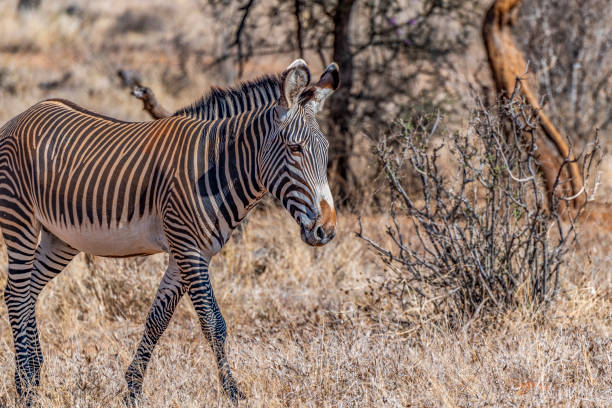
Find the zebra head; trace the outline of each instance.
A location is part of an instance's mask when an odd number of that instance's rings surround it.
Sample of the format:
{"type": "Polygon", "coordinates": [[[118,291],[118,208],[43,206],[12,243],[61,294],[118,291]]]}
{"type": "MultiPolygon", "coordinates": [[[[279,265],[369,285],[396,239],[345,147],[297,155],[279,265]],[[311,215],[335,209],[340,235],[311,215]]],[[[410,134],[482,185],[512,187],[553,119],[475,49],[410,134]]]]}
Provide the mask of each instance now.
{"type": "Polygon", "coordinates": [[[305,62],[299,58],[288,66],[281,77],[281,89],[280,96],[274,107],[274,119],[273,130],[269,135],[263,149],[262,166],[263,181],[266,189],[279,199],[301,228],[302,241],[314,246],[325,245],[336,235],[336,213],[327,178],[328,150],[329,143],[319,127],[315,116],[322,107],[325,100],[339,85],[339,69],[336,63],[330,64],[316,84],[310,85],[310,72],[305,62]]]}

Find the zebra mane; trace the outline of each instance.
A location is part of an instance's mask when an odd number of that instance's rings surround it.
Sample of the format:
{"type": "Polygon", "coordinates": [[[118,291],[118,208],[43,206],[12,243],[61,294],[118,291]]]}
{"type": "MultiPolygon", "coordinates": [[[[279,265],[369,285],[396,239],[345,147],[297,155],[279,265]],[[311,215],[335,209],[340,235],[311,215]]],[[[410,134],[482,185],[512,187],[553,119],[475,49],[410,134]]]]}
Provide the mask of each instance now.
{"type": "Polygon", "coordinates": [[[175,112],[172,116],[185,116],[201,120],[209,120],[228,117],[266,105],[267,105],[279,99],[281,83],[279,75],[266,75],[253,80],[244,82],[234,87],[224,88],[220,88],[212,87],[210,92],[194,103],[175,112]]]}

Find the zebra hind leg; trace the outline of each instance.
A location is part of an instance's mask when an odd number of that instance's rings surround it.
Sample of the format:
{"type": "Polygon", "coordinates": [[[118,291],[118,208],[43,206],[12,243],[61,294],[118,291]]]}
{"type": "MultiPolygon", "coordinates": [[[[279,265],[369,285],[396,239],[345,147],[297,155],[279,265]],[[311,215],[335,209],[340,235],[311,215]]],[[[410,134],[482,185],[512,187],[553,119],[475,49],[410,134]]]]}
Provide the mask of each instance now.
{"type": "Polygon", "coordinates": [[[226,329],[226,325],[215,298],[210,281],[207,262],[202,261],[194,263],[181,264],[181,269],[189,283],[189,292],[190,298],[198,316],[202,331],[209,342],[215,355],[218,366],[220,380],[224,391],[235,404],[240,399],[245,399],[245,395],[239,390],[235,381],[231,374],[225,351],[226,329]]]}
{"type": "MultiPolygon", "coordinates": [[[[34,309],[38,296],[47,283],[65,269],[69,262],[80,252],[62,241],[49,232],[43,229],[40,242],[36,252],[30,282],[30,295],[34,309]]],[[[43,356],[41,350],[38,330],[37,329],[36,317],[34,311],[31,315],[27,325],[27,330],[29,342],[28,347],[29,357],[29,369],[32,374],[32,386],[38,386],[40,381],[40,371],[43,361],[43,356]]]]}
{"type": "Polygon", "coordinates": [[[125,375],[128,387],[128,393],[125,398],[124,401],[127,406],[131,406],[135,405],[142,392],[142,385],[145,372],[153,351],[159,339],[167,327],[178,303],[185,292],[187,287],[186,282],[182,280],[176,263],[171,255],[168,267],[163,277],[152,305],[150,309],[146,320],[144,333],[134,357],[125,375]]]}
{"type": "Polygon", "coordinates": [[[0,221],[3,236],[7,247],[8,259],[8,277],[4,295],[13,336],[15,352],[15,383],[18,396],[17,406],[30,406],[31,401],[34,397],[34,391],[33,374],[30,368],[30,362],[31,356],[29,347],[30,339],[28,331],[28,323],[34,313],[34,303],[30,295],[30,282],[35,253],[38,243],[39,227],[36,222],[24,222],[24,220],[33,220],[33,217],[28,217],[21,208],[7,210],[1,209],[3,217],[0,221]],[[19,214],[13,218],[8,214],[19,214]]]}

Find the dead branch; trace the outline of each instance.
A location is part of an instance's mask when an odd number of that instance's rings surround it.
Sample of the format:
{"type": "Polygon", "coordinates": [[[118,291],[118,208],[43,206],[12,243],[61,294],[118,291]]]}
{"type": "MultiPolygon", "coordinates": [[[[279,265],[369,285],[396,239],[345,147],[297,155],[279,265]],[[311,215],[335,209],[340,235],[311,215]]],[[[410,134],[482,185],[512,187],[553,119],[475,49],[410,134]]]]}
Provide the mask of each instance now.
{"type": "Polygon", "coordinates": [[[146,87],[139,86],[135,86],[131,92],[131,96],[132,95],[139,99],[143,101],[143,109],[149,113],[153,119],[160,119],[165,118],[171,115],[172,113],[159,104],[153,92],[150,88],[146,87]]]}

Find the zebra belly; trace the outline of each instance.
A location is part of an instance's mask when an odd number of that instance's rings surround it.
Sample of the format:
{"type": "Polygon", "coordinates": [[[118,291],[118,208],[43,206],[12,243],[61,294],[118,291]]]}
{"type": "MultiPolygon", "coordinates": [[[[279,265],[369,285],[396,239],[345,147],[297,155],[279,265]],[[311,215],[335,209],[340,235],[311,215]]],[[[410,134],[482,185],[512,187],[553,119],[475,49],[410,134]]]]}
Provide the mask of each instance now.
{"type": "Polygon", "coordinates": [[[58,225],[40,220],[43,225],[56,236],[74,248],[86,253],[98,256],[115,257],[125,257],[141,255],[148,255],[168,251],[168,245],[162,229],[162,221],[154,217],[149,217],[127,223],[119,223],[119,225],[103,226],[91,224],[85,224],[77,226],[58,225]]]}

